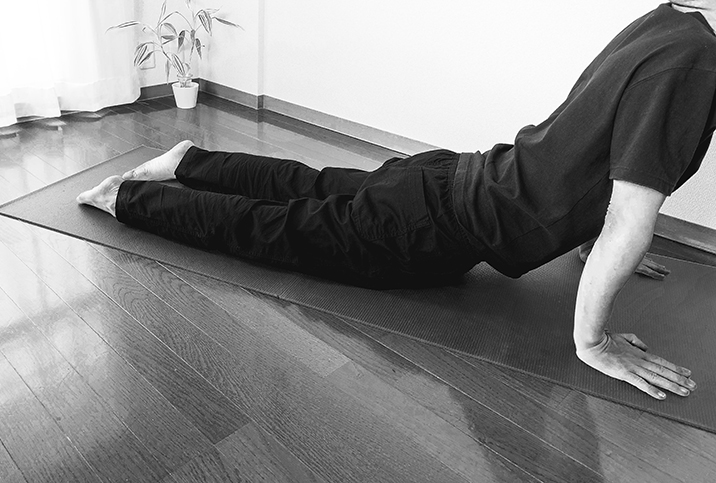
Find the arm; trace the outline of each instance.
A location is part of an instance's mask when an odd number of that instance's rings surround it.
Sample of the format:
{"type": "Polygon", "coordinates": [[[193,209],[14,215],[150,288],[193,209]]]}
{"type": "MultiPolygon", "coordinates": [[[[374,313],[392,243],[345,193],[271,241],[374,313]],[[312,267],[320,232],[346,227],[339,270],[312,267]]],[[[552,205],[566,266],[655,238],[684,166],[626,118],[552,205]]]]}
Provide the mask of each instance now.
{"type": "MultiPolygon", "coordinates": [[[[656,280],[662,281],[671,272],[667,267],[656,262],[648,256],[644,256],[644,257],[635,270],[635,273],[649,277],[656,280]]],[[[582,262],[586,262],[593,248],[596,241],[596,238],[582,244],[579,248],[579,256],[582,262]]]]}
{"type": "Polygon", "coordinates": [[[650,244],[657,215],[665,196],[657,191],[631,183],[615,180],[611,199],[604,226],[587,260],[580,282],[577,297],[575,314],[574,339],[578,357],[592,367],[610,376],[627,382],[658,399],[666,397],[657,386],[680,395],[686,395],[696,387],[689,378],[690,372],[658,357],[647,353],[645,345],[633,334],[608,334],[605,329],[618,293],[642,260],[650,244]]]}

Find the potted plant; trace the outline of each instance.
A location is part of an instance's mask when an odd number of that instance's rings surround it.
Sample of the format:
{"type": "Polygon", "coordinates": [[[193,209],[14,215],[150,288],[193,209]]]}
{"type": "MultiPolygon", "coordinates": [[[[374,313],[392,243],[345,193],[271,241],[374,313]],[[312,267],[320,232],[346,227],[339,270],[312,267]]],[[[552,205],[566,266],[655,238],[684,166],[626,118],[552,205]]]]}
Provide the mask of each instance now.
{"type": "Polygon", "coordinates": [[[129,21],[111,27],[107,30],[118,29],[136,26],[141,26],[143,32],[151,33],[151,40],[141,42],[137,46],[134,53],[134,63],[136,67],[153,58],[157,52],[165,57],[165,70],[168,84],[171,68],[177,72],[177,82],[173,83],[172,87],[177,107],[182,108],[195,108],[198,91],[198,84],[192,80],[191,63],[195,51],[201,60],[204,46],[197,33],[202,29],[211,36],[214,21],[233,27],[242,28],[237,24],[216,16],[218,9],[208,8],[195,10],[192,5],[192,0],[185,0],[189,15],[187,16],[176,10],[167,14],[167,0],[163,1],[157,25],[153,27],[138,21],[129,21]],[[183,22],[181,30],[171,22],[174,18],[178,18],[183,22]]]}

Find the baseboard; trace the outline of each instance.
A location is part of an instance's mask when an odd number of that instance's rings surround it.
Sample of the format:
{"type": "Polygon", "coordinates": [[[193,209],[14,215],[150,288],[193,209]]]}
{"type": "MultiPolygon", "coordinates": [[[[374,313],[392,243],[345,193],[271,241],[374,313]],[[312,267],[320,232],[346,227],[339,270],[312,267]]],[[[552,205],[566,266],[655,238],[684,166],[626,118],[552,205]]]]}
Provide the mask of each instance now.
{"type": "Polygon", "coordinates": [[[716,255],[716,230],[712,228],[707,227],[663,214],[659,214],[655,229],[655,235],[672,241],[716,255]]]}
{"type": "Polygon", "coordinates": [[[173,95],[172,89],[170,84],[164,83],[162,84],[142,87],[140,90],[140,95],[139,100],[146,100],[169,96],[173,95]]]}
{"type": "Polygon", "coordinates": [[[231,101],[238,104],[258,110],[261,109],[260,96],[258,96],[251,94],[218,84],[214,82],[202,79],[198,79],[200,91],[231,101]]]}
{"type": "Polygon", "coordinates": [[[260,108],[271,111],[336,132],[408,155],[414,154],[437,148],[435,146],[384,131],[318,111],[265,95],[261,95],[260,100],[260,108]]]}
{"type": "MultiPolygon", "coordinates": [[[[329,130],[401,153],[408,155],[436,148],[434,146],[384,131],[265,95],[254,95],[204,79],[197,79],[201,91],[253,109],[271,111],[329,130]]],[[[660,213],[654,235],[716,255],[716,230],[666,215],[660,213]]],[[[144,100],[172,95],[171,87],[168,83],[141,88],[140,100],[144,100]]]]}

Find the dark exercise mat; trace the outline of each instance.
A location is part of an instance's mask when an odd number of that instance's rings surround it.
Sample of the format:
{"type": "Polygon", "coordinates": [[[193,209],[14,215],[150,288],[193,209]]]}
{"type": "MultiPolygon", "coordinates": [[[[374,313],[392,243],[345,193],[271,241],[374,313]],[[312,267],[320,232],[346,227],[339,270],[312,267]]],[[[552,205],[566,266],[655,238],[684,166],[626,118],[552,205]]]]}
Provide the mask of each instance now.
{"type": "Polygon", "coordinates": [[[342,317],[405,335],[544,378],[607,399],[711,431],[716,433],[716,362],[711,351],[716,345],[716,269],[710,267],[662,257],[653,257],[673,270],[664,283],[633,275],[619,298],[609,329],[615,332],[633,332],[648,344],[652,352],[692,370],[698,389],[687,399],[672,394],[664,401],[656,401],[628,385],[604,376],[581,363],[575,356],[571,336],[575,297],[582,266],[575,253],[570,253],[516,280],[503,277],[484,263],[473,269],[460,284],[440,288],[377,291],[353,287],[251,263],[181,245],[123,225],[96,209],[77,205],[75,201],[77,194],[96,185],[107,176],[122,173],[161,153],[153,149],[141,147],[0,207],[1,214],[93,242],[133,253],[296,303],[326,311],[342,317]]]}

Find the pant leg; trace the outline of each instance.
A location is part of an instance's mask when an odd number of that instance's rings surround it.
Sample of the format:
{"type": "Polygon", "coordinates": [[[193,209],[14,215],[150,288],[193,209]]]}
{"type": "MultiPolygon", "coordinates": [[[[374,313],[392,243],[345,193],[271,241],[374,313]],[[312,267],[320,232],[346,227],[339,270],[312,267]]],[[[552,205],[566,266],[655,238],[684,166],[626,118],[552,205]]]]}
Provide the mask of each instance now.
{"type": "Polygon", "coordinates": [[[333,194],[355,194],[366,178],[369,172],[348,168],[326,168],[319,171],[297,161],[243,153],[211,152],[193,146],[184,156],[176,171],[177,180],[186,186],[199,190],[230,194],[239,194],[254,199],[263,199],[281,201],[307,197],[308,198],[323,199],[333,194]]]}
{"type": "Polygon", "coordinates": [[[369,174],[356,194],[332,194],[323,199],[301,198],[284,202],[172,187],[154,182],[127,181],[120,186],[116,207],[117,220],[157,234],[196,246],[357,284],[380,288],[395,286],[434,284],[468,271],[477,261],[460,236],[451,200],[451,173],[456,162],[452,155],[444,154],[422,164],[392,163],[369,174]]]}
{"type": "Polygon", "coordinates": [[[385,264],[380,256],[373,255],[356,234],[351,217],[352,195],[332,195],[323,200],[303,198],[286,202],[253,199],[240,195],[232,195],[175,187],[156,182],[126,181],[120,187],[115,208],[118,221],[155,234],[199,248],[221,252],[256,261],[361,285],[368,285],[385,264]]]}

